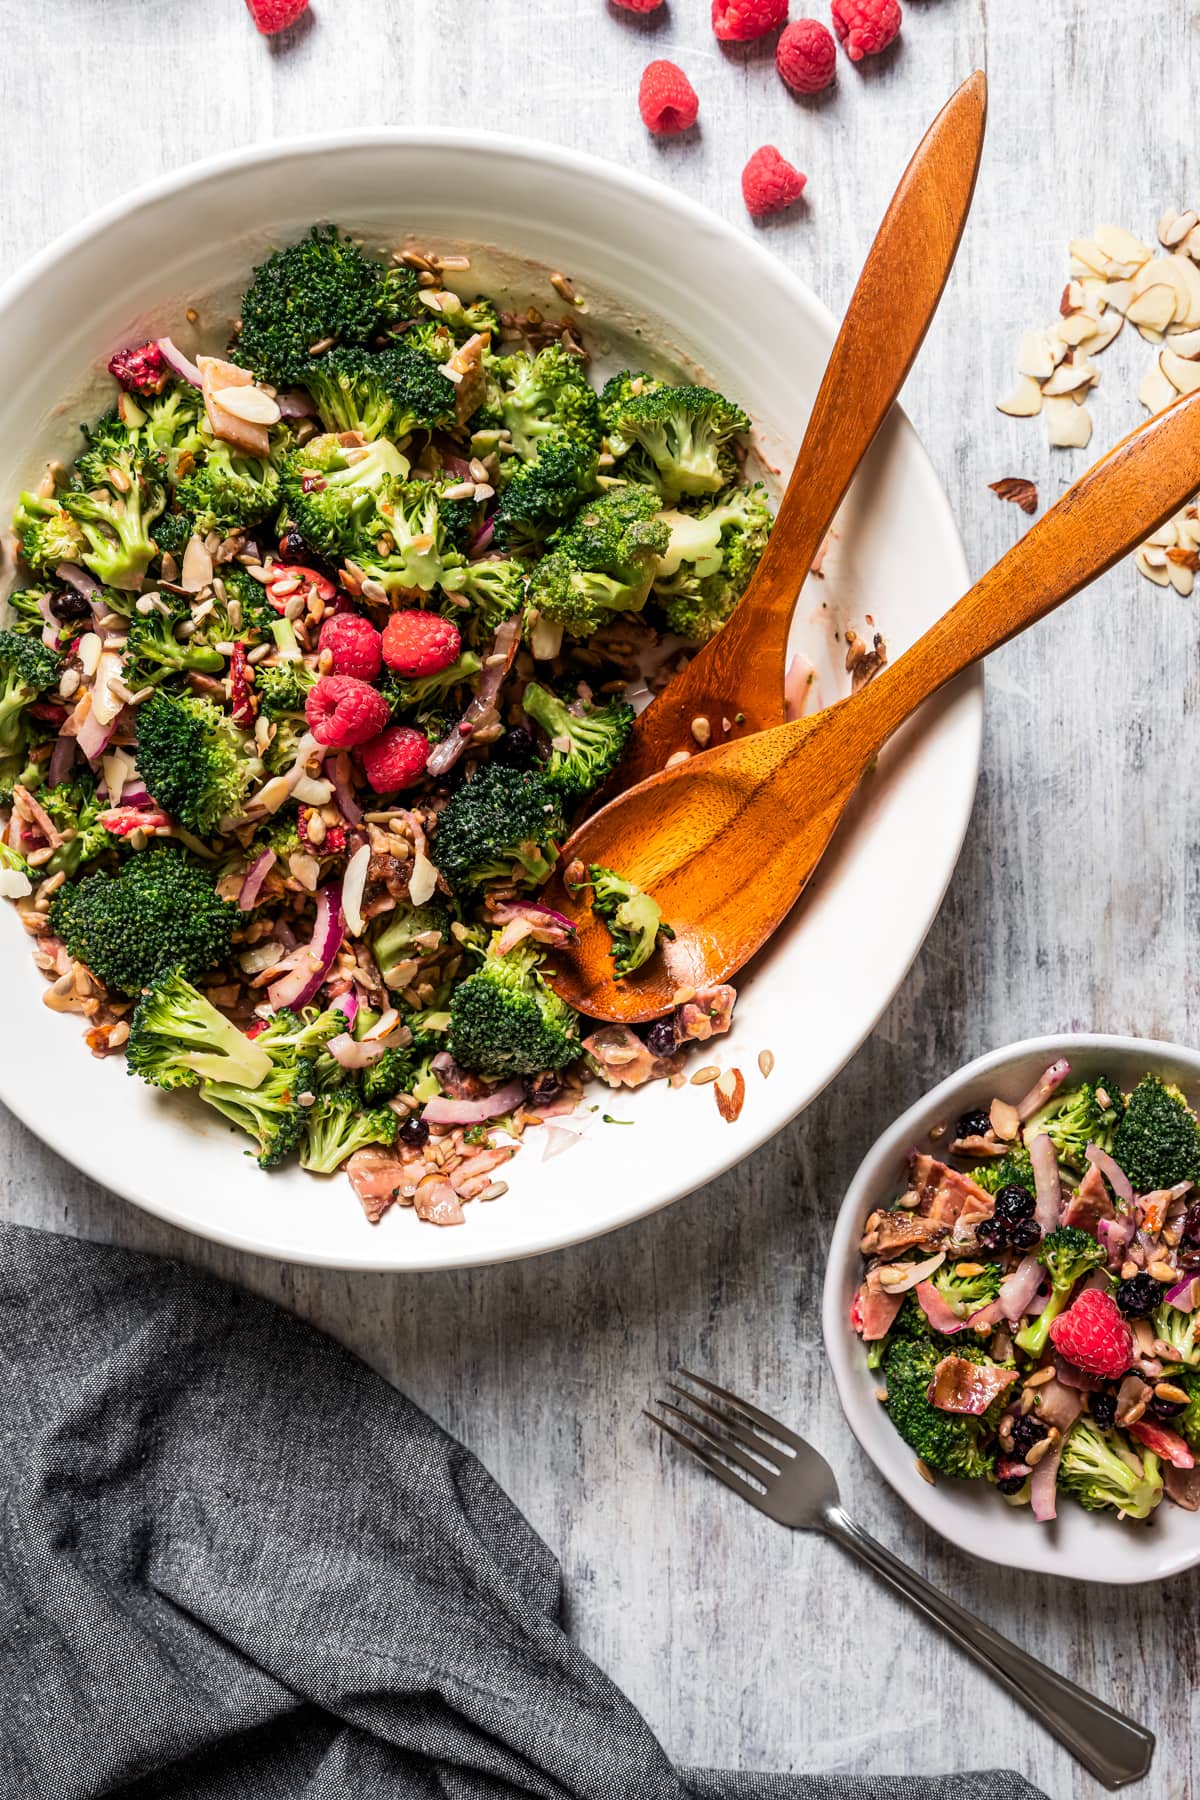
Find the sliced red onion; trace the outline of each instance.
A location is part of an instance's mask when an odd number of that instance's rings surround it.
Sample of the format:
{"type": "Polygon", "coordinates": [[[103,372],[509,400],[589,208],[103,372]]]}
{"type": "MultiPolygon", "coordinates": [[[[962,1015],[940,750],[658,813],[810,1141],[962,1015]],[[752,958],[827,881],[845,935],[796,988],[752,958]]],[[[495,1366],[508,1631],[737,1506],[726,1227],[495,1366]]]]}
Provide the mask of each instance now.
{"type": "Polygon", "coordinates": [[[363,815],[354,797],[348,753],[343,751],[325,763],[325,775],[330,780],[339,810],[347,823],[353,826],[361,824],[363,815]]]}
{"type": "Polygon", "coordinates": [[[96,765],[115,734],[118,716],[107,723],[98,719],[94,710],[89,710],[88,714],[76,735],[78,745],[90,764],[96,765]]]}
{"type": "Polygon", "coordinates": [[[301,388],[294,388],[277,393],[276,400],[282,419],[296,419],[317,416],[316,408],[311,396],[307,391],[301,388]]]}
{"type": "Polygon", "coordinates": [[[1076,1395],[1074,1409],[1064,1408],[1064,1416],[1058,1422],[1061,1435],[1052,1448],[1036,1465],[1031,1480],[1030,1498],[1033,1514],[1040,1522],[1047,1522],[1056,1518],[1056,1490],[1058,1470],[1070,1431],[1082,1410],[1082,1398],[1076,1395]]]}
{"type": "Polygon", "coordinates": [[[524,1085],[518,1080],[510,1083],[481,1099],[467,1100],[443,1096],[437,1097],[426,1104],[421,1115],[423,1121],[430,1124],[469,1125],[482,1122],[514,1111],[524,1100],[524,1085]]]}
{"type": "Polygon", "coordinates": [[[1101,1218],[1097,1225],[1098,1238],[1106,1249],[1108,1269],[1117,1269],[1124,1262],[1126,1251],[1135,1234],[1136,1226],[1135,1218],[1130,1213],[1111,1220],[1101,1218]]]}
{"type": "Polygon", "coordinates": [[[504,928],[496,950],[501,955],[526,936],[533,936],[539,943],[561,946],[575,943],[578,933],[572,921],[553,909],[535,901],[506,900],[492,909],[492,921],[504,928]]]}
{"type": "Polygon", "coordinates": [[[101,585],[91,573],[78,565],[70,563],[56,565],[55,578],[71,586],[85,598],[89,598],[100,591],[101,585]]]}
{"type": "Polygon", "coordinates": [[[1002,1315],[1010,1324],[1015,1324],[1026,1314],[1041,1282],[1044,1270],[1036,1255],[1026,1255],[1004,1280],[999,1290],[998,1301],[1002,1315]]]}
{"type": "Polygon", "coordinates": [[[73,737],[60,735],[56,740],[48,763],[46,780],[51,787],[67,779],[74,762],[79,741],[73,737]]]}
{"type": "Polygon", "coordinates": [[[1130,1181],[1109,1153],[1093,1143],[1088,1145],[1085,1152],[1087,1160],[1096,1166],[1107,1179],[1117,1195],[1128,1204],[1133,1204],[1134,1192],[1130,1181]]]}
{"type": "Polygon", "coordinates": [[[299,1009],[310,1003],[319,991],[336,959],[344,937],[344,927],[339,882],[330,882],[318,890],[316,896],[316,922],[310,944],[296,954],[295,966],[268,988],[268,996],[273,1009],[299,1009]]]}
{"type": "Polygon", "coordinates": [[[1200,1277],[1193,1273],[1188,1275],[1169,1289],[1164,1297],[1165,1303],[1182,1312],[1189,1313],[1196,1309],[1198,1293],[1200,1293],[1200,1277]]]}
{"type": "Polygon", "coordinates": [[[427,774],[436,777],[442,775],[455,765],[465,750],[475,725],[493,710],[501,687],[515,658],[521,635],[521,619],[519,615],[505,621],[498,627],[491,651],[485,661],[479,689],[465,710],[460,720],[434,748],[426,764],[427,774]]]}
{"type": "Polygon", "coordinates": [[[266,878],[276,861],[276,852],[268,847],[258,857],[248,870],[244,878],[239,892],[237,904],[240,910],[249,911],[256,905],[260,891],[266,878]]]}
{"type": "Polygon", "coordinates": [[[1045,1236],[1059,1226],[1062,1197],[1057,1157],[1052,1140],[1044,1133],[1038,1133],[1028,1147],[1035,1177],[1036,1203],[1035,1218],[1045,1236]]]}
{"type": "Polygon", "coordinates": [[[340,1066],[351,1071],[361,1070],[370,1066],[386,1053],[388,1046],[381,1041],[356,1041],[348,1032],[339,1034],[328,1041],[328,1049],[340,1066]]]}
{"type": "Polygon", "coordinates": [[[479,527],[469,542],[467,552],[468,558],[473,559],[480,557],[490,548],[494,537],[494,517],[485,519],[479,527]]]}
{"type": "Polygon", "coordinates": [[[890,1295],[903,1294],[923,1283],[946,1261],[946,1251],[939,1251],[922,1261],[909,1264],[893,1264],[893,1269],[901,1269],[905,1271],[903,1279],[897,1282],[886,1284],[885,1291],[890,1295]]]}
{"type": "Polygon", "coordinates": [[[176,374],[198,389],[202,387],[202,377],[199,368],[177,348],[169,336],[164,336],[157,340],[158,347],[166,360],[176,374]]]}
{"type": "Polygon", "coordinates": [[[1059,1059],[1047,1068],[1036,1084],[1028,1091],[1017,1107],[1018,1115],[1022,1122],[1031,1116],[1045,1104],[1070,1073],[1070,1063],[1065,1059],[1059,1059]]]}
{"type": "Polygon", "coordinates": [[[342,1013],[346,1020],[348,1028],[353,1028],[359,1011],[359,1000],[357,990],[352,987],[333,997],[330,1002],[331,1007],[342,1013]]]}
{"type": "Polygon", "coordinates": [[[966,1321],[959,1318],[929,1281],[921,1281],[915,1289],[918,1302],[934,1330],[947,1335],[959,1332],[965,1328],[966,1321]]]}

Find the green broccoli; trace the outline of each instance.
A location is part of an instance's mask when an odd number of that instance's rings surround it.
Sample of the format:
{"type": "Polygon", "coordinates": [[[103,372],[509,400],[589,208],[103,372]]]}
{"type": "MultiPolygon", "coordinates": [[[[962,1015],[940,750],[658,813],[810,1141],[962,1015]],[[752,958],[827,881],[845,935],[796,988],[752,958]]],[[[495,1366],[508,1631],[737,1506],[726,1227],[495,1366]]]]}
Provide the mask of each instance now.
{"type": "Polygon", "coordinates": [[[354,549],[374,517],[383,485],[390,480],[404,480],[410,465],[393,443],[383,437],[366,446],[343,446],[333,434],[312,439],[287,457],[284,467],[283,486],[289,517],[315,552],[332,560],[354,549]]]}
{"type": "Polygon", "coordinates": [[[230,1081],[246,1088],[257,1088],[272,1071],[271,1057],[258,1038],[251,1039],[220,1013],[177,968],[162,971],[144,990],[133,1016],[126,1048],[127,1070],[150,1084],[166,1089],[199,1086],[202,1080],[230,1081]]]}
{"type": "Polygon", "coordinates": [[[592,449],[564,438],[548,437],[541,442],[536,462],[519,464],[507,479],[493,520],[495,542],[500,548],[519,554],[538,554],[547,537],[574,514],[582,502],[596,492],[597,456],[592,449]]]}
{"type": "Polygon", "coordinates": [[[585,507],[569,528],[560,531],[552,538],[549,553],[538,562],[530,579],[530,601],[546,620],[561,625],[570,638],[587,639],[618,614],[642,608],[669,538],[668,528],[658,519],[659,497],[645,486],[611,490],[585,507]]]}
{"type": "Polygon", "coordinates": [[[443,946],[449,933],[450,915],[443,906],[427,904],[422,907],[399,901],[395,908],[381,915],[373,922],[370,938],[372,953],[386,985],[390,973],[398,964],[428,956],[443,946]]]}
{"type": "Polygon", "coordinates": [[[60,564],[79,564],[87,547],[87,541],[78,523],[63,507],[58,497],[45,497],[23,491],[13,517],[13,529],[22,559],[36,576],[51,576],[60,564]]]}
{"type": "Polygon", "coordinates": [[[760,561],[774,523],[763,486],[731,489],[706,513],[699,516],[671,510],[658,515],[670,530],[670,541],[655,578],[653,599],[662,607],[669,630],[692,643],[705,643],[721,628],[741,598],[760,561]]]}
{"type": "MultiPolygon", "coordinates": [[[[36,635],[39,640],[47,621],[42,608],[48,605],[58,590],[51,583],[17,589],[8,594],[6,604],[10,614],[7,629],[19,635],[36,635]]],[[[66,628],[60,628],[60,642],[66,628]]]]}
{"type": "Polygon", "coordinates": [[[1016,1345],[1032,1359],[1040,1359],[1049,1341],[1050,1326],[1067,1305],[1077,1283],[1089,1272],[1103,1265],[1106,1260],[1106,1251],[1090,1234],[1077,1227],[1060,1226],[1045,1237],[1037,1253],[1051,1280],[1051,1294],[1042,1313],[1027,1322],[1016,1337],[1016,1345]]]}
{"type": "Polygon", "coordinates": [[[521,885],[539,886],[551,875],[557,856],[556,840],[566,835],[559,791],[540,772],[512,769],[490,761],[455,790],[439,818],[435,856],[438,867],[453,889],[463,891],[493,880],[517,880],[521,885]]]}
{"type": "Polygon", "coordinates": [[[269,719],[278,721],[289,714],[303,718],[307,694],[316,681],[316,674],[304,661],[289,661],[277,664],[258,664],[255,671],[255,683],[262,714],[269,719]]]}
{"type": "Polygon", "coordinates": [[[70,955],[83,962],[104,985],[132,996],[164,969],[176,967],[186,976],[197,976],[220,964],[229,953],[240,914],[235,906],[217,897],[210,872],[177,847],[158,845],[129,857],[114,876],[97,871],[65,885],[53,896],[50,914],[52,929],[64,942],[70,955]]]}
{"type": "Polygon", "coordinates": [[[579,360],[569,355],[559,344],[551,344],[532,356],[522,351],[507,357],[488,358],[488,394],[483,411],[486,424],[507,427],[514,448],[526,461],[536,457],[541,443],[548,437],[570,440],[590,450],[598,450],[601,433],[599,401],[579,360]]]}
{"type": "Polygon", "coordinates": [[[79,774],[52,787],[39,790],[38,799],[61,833],[72,833],[54,849],[41,870],[42,876],[51,876],[61,871],[71,880],[85,863],[92,861],[112,847],[113,839],[99,818],[106,805],[97,796],[93,779],[87,774],[79,774]]]}
{"type": "Polygon", "coordinates": [[[1111,1153],[1138,1193],[1142,1194],[1171,1187],[1179,1182],[1200,1177],[1200,1124],[1178,1087],[1164,1084],[1156,1077],[1148,1074],[1134,1088],[1113,1138],[1111,1153]]]}
{"type": "Polygon", "coordinates": [[[345,1017],[334,1006],[321,1013],[309,1012],[301,1016],[285,1011],[276,1014],[265,1029],[252,1041],[270,1057],[270,1071],[260,1083],[251,1086],[232,1080],[203,1082],[199,1097],[256,1141],[259,1166],[270,1169],[279,1165],[303,1139],[311,1106],[320,1090],[319,1059],[328,1040],[345,1029],[345,1017]]]}
{"type": "Polygon", "coordinates": [[[121,397],[124,422],[147,449],[164,457],[168,481],[175,483],[187,459],[201,453],[206,442],[201,429],[206,417],[203,399],[199,391],[186,381],[171,382],[160,395],[140,398],[135,404],[127,393],[121,397]]]}
{"type": "Polygon", "coordinates": [[[631,448],[632,440],[624,436],[618,426],[618,415],[631,400],[639,396],[651,393],[663,386],[663,382],[644,373],[625,370],[607,379],[600,395],[600,415],[604,446],[615,457],[621,457],[631,448]]]}
{"type": "Polygon", "coordinates": [[[1002,1267],[993,1263],[964,1265],[977,1271],[970,1274],[963,1273],[963,1264],[945,1262],[932,1277],[934,1287],[958,1318],[965,1320],[997,1297],[1004,1274],[1002,1267]]]}
{"type": "Polygon", "coordinates": [[[25,744],[25,709],[47,690],[57,685],[63,665],[61,656],[34,637],[9,630],[0,630],[0,758],[20,754],[25,744]]]}
{"type": "Polygon", "coordinates": [[[462,514],[473,512],[473,503],[445,499],[442,484],[415,479],[386,481],[379,495],[377,506],[354,553],[354,560],[366,576],[379,582],[389,594],[417,589],[428,593],[438,586],[456,587],[466,560],[461,553],[470,525],[462,514]]]}
{"type": "Polygon", "coordinates": [[[213,530],[226,533],[255,526],[275,514],[280,502],[280,476],[272,461],[248,455],[205,433],[203,454],[192,470],[178,481],[175,493],[175,504],[192,518],[194,530],[202,536],[213,530]]]}
{"type": "Polygon", "coordinates": [[[413,1046],[405,1048],[391,1047],[363,1070],[360,1081],[360,1092],[365,1103],[372,1107],[381,1105],[398,1094],[411,1094],[423,1103],[441,1092],[440,1084],[430,1069],[434,1051],[413,1046]]]}
{"type": "Polygon", "coordinates": [[[215,830],[223,818],[240,816],[249,790],[263,776],[263,764],[255,748],[253,737],[240,731],[217,705],[201,697],[169,695],[159,690],[138,711],[138,770],[151,796],[174,820],[203,837],[215,830]]]}
{"type": "Polygon", "coordinates": [[[972,1169],[969,1178],[986,1192],[994,1195],[1006,1186],[1018,1186],[1033,1194],[1036,1186],[1031,1160],[1027,1149],[1019,1145],[1013,1147],[1002,1156],[972,1169]]]}
{"type": "Polygon", "coordinates": [[[1057,1093],[1024,1124],[1023,1135],[1027,1145],[1041,1133],[1050,1137],[1060,1162],[1079,1173],[1087,1169],[1086,1150],[1090,1142],[1107,1151],[1111,1150],[1115,1129],[1120,1119],[1124,1104],[1117,1083],[1100,1078],[1057,1093]]]}
{"type": "Polygon", "coordinates": [[[1184,1312],[1163,1301],[1151,1315],[1155,1336],[1171,1347],[1171,1356],[1162,1360],[1175,1362],[1193,1369],[1200,1368],[1200,1311],[1184,1312]]]}
{"type": "Polygon", "coordinates": [[[196,522],[191,515],[176,509],[172,506],[161,515],[154,525],[152,536],[157,551],[160,557],[167,555],[174,557],[177,563],[181,563],[191,538],[196,532],[196,522]]]}
{"type": "Polygon", "coordinates": [[[502,956],[496,953],[494,939],[480,968],[454,988],[450,1006],[449,1053],[461,1067],[498,1080],[564,1067],[581,1054],[577,1015],[543,982],[537,952],[526,940],[502,956]]]}
{"type": "Polygon", "coordinates": [[[389,352],[374,353],[346,344],[308,362],[303,384],[314,401],[326,431],[331,433],[358,432],[369,440],[378,439],[387,430],[393,414],[394,401],[389,389],[389,352]]]}
{"type": "Polygon", "coordinates": [[[620,761],[634,721],[634,709],[625,702],[615,699],[597,708],[578,702],[571,706],[534,681],[525,687],[522,703],[525,713],[545,731],[552,746],[545,773],[569,801],[590,793],[607,779],[620,761]]]}
{"type": "MultiPolygon", "coordinates": [[[[968,1479],[989,1474],[994,1465],[994,1453],[987,1443],[992,1430],[986,1416],[950,1413],[934,1407],[926,1397],[938,1363],[948,1351],[928,1338],[897,1335],[894,1328],[883,1366],[887,1393],[886,1410],[899,1433],[930,1470],[953,1478],[968,1479]]],[[[992,1367],[991,1360],[976,1346],[956,1346],[952,1354],[992,1367]]]]}
{"type": "Polygon", "coordinates": [[[305,240],[276,251],[259,267],[242,299],[237,359],[261,378],[281,388],[304,384],[311,368],[313,346],[331,338],[339,345],[368,347],[384,327],[416,314],[419,286],[415,273],[405,267],[387,268],[329,226],[315,226],[305,240]]]}
{"type": "Polygon", "coordinates": [[[611,952],[616,978],[622,978],[634,973],[652,957],[662,940],[675,938],[674,929],[663,920],[660,906],[653,898],[625,878],[598,864],[589,866],[589,878],[593,890],[592,909],[607,925],[611,936],[611,952]]]}
{"type": "Polygon", "coordinates": [[[513,559],[491,558],[469,564],[456,574],[455,598],[468,601],[471,607],[469,627],[474,641],[490,640],[499,625],[520,610],[525,601],[528,571],[523,564],[513,559]]]}
{"type": "Polygon", "coordinates": [[[433,675],[405,678],[386,668],[377,679],[376,686],[390,703],[394,717],[413,718],[422,725],[431,717],[440,717],[446,698],[453,689],[464,682],[473,681],[482,669],[481,659],[474,651],[463,650],[452,664],[433,675]]]}
{"type": "Polygon", "coordinates": [[[135,613],[130,622],[126,643],[124,677],[127,684],[135,688],[156,685],[169,676],[189,669],[216,676],[224,672],[225,660],[219,651],[193,638],[175,636],[177,629],[192,618],[187,602],[179,601],[164,612],[157,606],[147,613],[135,613]]]}
{"type": "MultiPolygon", "coordinates": [[[[0,836],[0,872],[24,877],[31,886],[36,872],[21,853],[7,844],[2,836],[0,836]]],[[[28,887],[24,893],[30,892],[28,887]]],[[[13,897],[11,893],[8,897],[13,897]]]]}
{"type": "Polygon", "coordinates": [[[136,592],[158,551],[150,531],[167,504],[164,460],[147,452],[130,439],[122,442],[99,428],[89,435],[88,448],[76,463],[76,474],[62,498],[63,508],[82,529],[88,546],[81,559],[105,586],[136,592]]]}
{"type": "Polygon", "coordinates": [[[435,321],[439,326],[449,329],[456,338],[463,341],[479,333],[497,334],[500,327],[499,314],[493,302],[479,294],[469,303],[451,290],[443,289],[439,295],[440,310],[435,321]]]}
{"type": "Polygon", "coordinates": [[[653,386],[610,407],[614,437],[629,444],[628,472],[653,482],[666,497],[715,494],[728,485],[737,468],[730,451],[733,438],[751,427],[746,413],[715,391],[694,385],[674,386],[653,386]]]}
{"type": "Polygon", "coordinates": [[[386,1104],[364,1109],[352,1089],[320,1096],[307,1112],[300,1158],[301,1166],[312,1173],[333,1174],[350,1155],[369,1144],[392,1145],[395,1141],[400,1121],[396,1112],[386,1104]]]}
{"type": "Polygon", "coordinates": [[[456,418],[455,385],[441,371],[442,365],[455,350],[452,338],[445,355],[438,358],[412,342],[409,333],[398,347],[387,355],[387,389],[391,404],[391,432],[397,438],[403,438],[416,431],[453,427],[456,418]]]}
{"type": "Polygon", "coordinates": [[[1091,1418],[1081,1416],[1067,1438],[1058,1473],[1058,1486],[1090,1511],[1112,1509],[1135,1519],[1146,1519],[1161,1500],[1163,1485],[1158,1457],[1148,1450],[1138,1452],[1120,1433],[1099,1428],[1091,1418]]]}
{"type": "Polygon", "coordinates": [[[1185,1410],[1175,1418],[1174,1424],[1195,1452],[1200,1450],[1200,1373],[1184,1371],[1174,1377],[1175,1382],[1186,1391],[1189,1397],[1185,1410]]]}

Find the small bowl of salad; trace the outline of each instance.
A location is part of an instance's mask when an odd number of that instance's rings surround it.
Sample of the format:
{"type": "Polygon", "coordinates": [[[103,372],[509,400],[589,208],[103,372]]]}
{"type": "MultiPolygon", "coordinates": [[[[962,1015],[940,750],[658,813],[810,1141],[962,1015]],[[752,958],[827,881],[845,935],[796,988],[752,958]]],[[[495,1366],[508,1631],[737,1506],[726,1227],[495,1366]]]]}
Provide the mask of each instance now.
{"type": "Polygon", "coordinates": [[[891,1484],[925,1520],[963,1549],[1005,1565],[1112,1583],[1160,1579],[1200,1560],[1200,1054],[1176,1045],[1121,1037],[1070,1034],[1011,1045],[972,1062],[911,1107],[870,1149],[847,1192],[831,1246],[824,1291],[824,1335],[842,1403],[859,1443],[891,1484]]]}

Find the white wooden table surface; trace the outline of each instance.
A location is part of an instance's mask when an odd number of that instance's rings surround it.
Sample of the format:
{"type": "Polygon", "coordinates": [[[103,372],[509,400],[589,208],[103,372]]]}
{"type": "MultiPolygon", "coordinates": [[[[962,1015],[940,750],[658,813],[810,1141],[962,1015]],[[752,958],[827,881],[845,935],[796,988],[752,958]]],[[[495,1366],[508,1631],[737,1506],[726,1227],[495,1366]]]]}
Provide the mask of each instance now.
{"type": "MultiPolygon", "coordinates": [[[[181,1254],[283,1302],[356,1348],[476,1450],[563,1559],[573,1631],[640,1705],[676,1759],[753,1768],[926,1772],[1011,1763],[1059,1800],[1101,1792],[986,1679],[825,1542],[778,1532],[660,1447],[639,1413],[654,1383],[679,1361],[708,1370],[801,1425],[832,1455],[853,1508],[872,1531],[996,1626],[1153,1726],[1161,1736],[1156,1771],[1137,1794],[1183,1800],[1198,1791],[1196,1577],[1148,1591],[1067,1586],[976,1565],[939,1540],[894,1500],[846,1435],[819,1343],[822,1243],[853,1166],[878,1131],[929,1084],[983,1049],[1030,1033],[1085,1026],[1195,1041],[1200,1005],[1193,938],[1200,873],[1188,772],[1198,741],[1197,608],[1123,569],[991,664],[983,772],[968,844],[938,922],[878,1031],[831,1090],[772,1145],[708,1190],[620,1235],[535,1263],[416,1280],[279,1267],[183,1237],[86,1182],[8,1116],[0,1117],[0,1214],[26,1223],[181,1254]]],[[[430,123],[507,128],[602,152],[677,186],[746,227],[737,178],[750,149],[774,141],[810,175],[805,213],[768,227],[770,245],[840,311],[895,179],[924,126],[958,80],[982,61],[991,79],[991,126],[981,185],[957,272],[905,399],[955,505],[975,571],[997,557],[1024,523],[985,484],[1026,473],[1053,499],[1086,459],[1046,449],[1040,424],[1001,419],[992,403],[1009,381],[1017,331],[1049,321],[1065,276],[1065,241],[1107,219],[1149,234],[1161,209],[1200,200],[1195,131],[1200,19],[1187,0],[907,0],[902,44],[876,65],[841,65],[837,90],[811,105],[790,100],[761,46],[723,51],[710,34],[707,0],[674,0],[648,23],[592,0],[318,0],[311,26],[271,45],[255,37],[239,0],[0,0],[0,261],[6,271],[115,193],[214,149],[339,126],[430,123]],[[641,66],[661,54],[679,59],[701,93],[701,130],[682,142],[655,143],[641,128],[634,97],[641,66]]],[[[1119,343],[1104,361],[1094,452],[1132,424],[1145,347],[1119,343]]]]}

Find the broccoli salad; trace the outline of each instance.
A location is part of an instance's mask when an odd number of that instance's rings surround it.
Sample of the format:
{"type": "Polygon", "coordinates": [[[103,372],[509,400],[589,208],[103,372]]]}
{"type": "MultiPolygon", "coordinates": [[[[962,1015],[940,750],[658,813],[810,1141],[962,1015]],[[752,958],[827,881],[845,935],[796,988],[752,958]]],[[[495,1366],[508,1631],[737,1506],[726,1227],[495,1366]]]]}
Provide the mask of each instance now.
{"type": "MultiPolygon", "coordinates": [[[[618,1088],[662,1078],[681,1084],[683,1051],[729,1027],[734,990],[681,991],[673,1014],[644,1030],[588,1027],[547,984],[545,963],[573,928],[539,898],[575,816],[618,764],[634,715],[629,697],[660,690],[690,652],[720,630],[754,571],[772,525],[765,490],[745,474],[747,415],[717,392],[631,370],[594,382],[577,304],[558,320],[469,293],[470,258],[402,250],[385,260],[330,226],[320,226],[255,269],[229,343],[192,359],[168,336],[120,349],[108,364],[117,392],[69,467],[54,462],[14,512],[16,580],[0,631],[0,892],[17,904],[53,1009],[83,1016],[88,1047],[158,1089],[187,1089],[236,1129],[264,1170],[293,1160],[318,1175],[345,1168],[372,1223],[397,1202],[440,1226],[462,1222],[464,1201],[496,1198],[525,1127],[577,1109],[589,1073],[618,1088]]],[[[671,924],[618,870],[577,870],[611,933],[615,973],[630,975],[656,953],[671,924]]]]}
{"type": "Polygon", "coordinates": [[[960,1117],[944,1154],[945,1126],[931,1133],[934,1151],[915,1149],[909,1157],[906,1189],[891,1206],[871,1213],[860,1244],[867,1271],[852,1305],[851,1322],[881,1378],[878,1396],[926,1478],[986,1479],[1013,1506],[1028,1505],[1040,1522],[1055,1519],[1058,1496],[1123,1519],[1147,1520],[1165,1498],[1192,1512],[1200,1507],[1200,1202],[1200,1122],[1180,1090],[1147,1073],[1129,1093],[1103,1075],[1073,1083],[1069,1063],[1061,1059],[1016,1103],[998,1098],[960,1117]]]}

